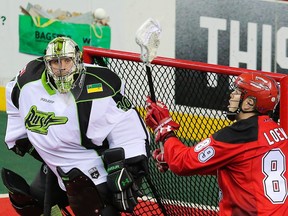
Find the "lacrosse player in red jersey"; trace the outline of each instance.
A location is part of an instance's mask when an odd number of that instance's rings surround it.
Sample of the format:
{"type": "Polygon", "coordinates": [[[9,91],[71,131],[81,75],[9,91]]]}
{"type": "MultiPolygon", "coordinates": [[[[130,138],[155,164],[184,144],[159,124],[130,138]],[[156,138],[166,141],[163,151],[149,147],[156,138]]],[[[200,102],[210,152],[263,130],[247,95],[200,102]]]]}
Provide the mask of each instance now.
{"type": "Polygon", "coordinates": [[[288,155],[288,145],[287,136],[284,130],[267,115],[273,111],[279,100],[279,93],[277,83],[272,79],[260,73],[244,73],[237,77],[235,81],[235,90],[231,93],[229,103],[227,116],[231,120],[236,120],[233,124],[222,129],[197,144],[193,147],[186,147],[176,136],[174,131],[178,129],[179,125],[171,119],[167,107],[161,102],[152,102],[150,98],[147,99],[147,113],[145,118],[147,125],[153,129],[155,133],[155,138],[157,143],[161,142],[164,146],[164,152],[159,149],[154,150],[153,156],[162,172],[167,171],[168,168],[177,175],[186,176],[198,174],[204,175],[217,174],[221,194],[219,206],[220,208],[219,215],[234,215],[232,216],[255,215],[261,216],[272,215],[288,215],[287,187],[288,175],[287,167],[288,155]]]}

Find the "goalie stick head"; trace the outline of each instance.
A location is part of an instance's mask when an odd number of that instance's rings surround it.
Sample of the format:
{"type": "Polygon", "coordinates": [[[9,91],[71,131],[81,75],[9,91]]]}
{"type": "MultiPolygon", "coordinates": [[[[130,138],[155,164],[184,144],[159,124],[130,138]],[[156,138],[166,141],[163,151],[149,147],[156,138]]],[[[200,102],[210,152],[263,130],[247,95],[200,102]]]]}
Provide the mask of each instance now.
{"type": "Polygon", "coordinates": [[[149,18],[140,26],[136,33],[136,37],[135,39],[137,44],[140,46],[141,50],[141,54],[140,59],[141,57],[142,62],[148,64],[156,57],[158,48],[160,43],[159,37],[162,30],[160,26],[159,22],[151,18],[149,18]]]}

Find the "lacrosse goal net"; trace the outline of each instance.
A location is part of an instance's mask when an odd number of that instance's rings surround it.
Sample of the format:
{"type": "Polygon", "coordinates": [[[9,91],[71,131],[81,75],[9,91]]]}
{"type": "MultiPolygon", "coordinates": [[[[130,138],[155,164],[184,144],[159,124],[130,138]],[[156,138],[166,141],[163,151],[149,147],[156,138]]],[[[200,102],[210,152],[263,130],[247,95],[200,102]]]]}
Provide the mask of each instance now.
{"type": "MultiPolygon", "coordinates": [[[[227,107],[230,92],[232,88],[231,84],[236,77],[242,73],[251,73],[256,71],[229,67],[169,58],[157,57],[151,62],[153,84],[156,98],[164,102],[168,107],[171,112],[172,118],[179,122],[181,126],[176,135],[188,146],[192,146],[227,125],[232,124],[225,118],[225,111],[227,107]]],[[[187,177],[183,177],[177,176],[170,172],[160,173],[151,159],[149,162],[150,173],[144,180],[142,186],[142,190],[146,196],[139,197],[139,203],[136,207],[132,215],[150,216],[151,215],[194,215],[218,215],[218,188],[215,176],[202,176],[198,175],[187,177]]],[[[85,63],[93,63],[102,66],[106,66],[119,75],[125,83],[125,91],[126,95],[136,107],[142,117],[145,115],[145,100],[147,95],[149,95],[149,87],[144,65],[140,58],[140,54],[127,52],[90,47],[83,47],[83,57],[85,63]]],[[[286,75],[273,73],[263,72],[275,79],[279,83],[281,91],[281,97],[279,121],[287,133],[287,112],[285,111],[287,106],[287,79],[286,75]]],[[[151,132],[151,152],[157,147],[153,141],[153,136],[151,132]]]]}

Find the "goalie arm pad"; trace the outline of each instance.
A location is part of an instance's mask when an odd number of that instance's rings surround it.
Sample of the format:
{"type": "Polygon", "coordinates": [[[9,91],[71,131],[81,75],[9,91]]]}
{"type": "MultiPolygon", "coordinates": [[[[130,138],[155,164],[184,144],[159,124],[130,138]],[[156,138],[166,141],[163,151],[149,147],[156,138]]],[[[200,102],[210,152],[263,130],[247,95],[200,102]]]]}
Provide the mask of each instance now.
{"type": "Polygon", "coordinates": [[[114,192],[120,192],[125,190],[130,187],[133,183],[133,181],[132,177],[124,166],[125,160],[125,156],[124,149],[122,148],[113,148],[115,149],[110,149],[105,151],[103,155],[103,158],[105,163],[107,167],[108,176],[107,177],[107,183],[110,189],[114,192]]]}
{"type": "Polygon", "coordinates": [[[113,193],[113,203],[116,208],[120,211],[129,212],[133,212],[134,207],[137,205],[137,196],[135,192],[138,191],[138,187],[134,182],[134,180],[130,172],[126,169],[125,164],[125,153],[123,148],[115,148],[106,150],[103,154],[103,159],[105,163],[108,174],[107,177],[107,183],[108,187],[113,193]]]}
{"type": "Polygon", "coordinates": [[[29,154],[37,160],[43,162],[42,158],[40,156],[33,146],[28,138],[21,138],[23,139],[16,140],[15,145],[11,150],[22,157],[27,153],[29,154]]]}

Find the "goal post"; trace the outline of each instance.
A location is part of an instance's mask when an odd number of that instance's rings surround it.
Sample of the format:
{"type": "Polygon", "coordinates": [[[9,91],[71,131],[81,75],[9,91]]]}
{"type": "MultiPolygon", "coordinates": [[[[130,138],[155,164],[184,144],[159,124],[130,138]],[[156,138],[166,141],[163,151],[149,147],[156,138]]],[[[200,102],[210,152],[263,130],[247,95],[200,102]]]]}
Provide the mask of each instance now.
{"type": "MultiPolygon", "coordinates": [[[[232,123],[227,120],[224,112],[227,108],[230,93],[232,89],[233,80],[239,75],[243,73],[252,73],[257,71],[238,68],[163,57],[156,57],[151,63],[151,69],[156,98],[164,102],[168,107],[171,112],[172,118],[176,120],[181,126],[177,133],[182,142],[189,146],[192,146],[227,125],[232,123]]],[[[154,163],[150,159],[149,163],[150,173],[144,181],[141,187],[146,196],[138,198],[140,201],[132,215],[218,215],[218,188],[215,176],[204,176],[198,175],[186,177],[177,176],[170,172],[163,173],[159,173],[154,163]]],[[[106,66],[119,75],[124,82],[126,95],[131,101],[139,112],[141,116],[145,117],[145,100],[147,95],[149,95],[149,86],[145,70],[145,66],[140,58],[140,54],[129,52],[84,46],[83,49],[83,58],[85,63],[91,63],[106,66]]],[[[287,75],[268,72],[262,72],[276,80],[280,87],[280,117],[279,122],[287,133],[288,131],[288,115],[287,111],[288,99],[288,80],[287,75]]],[[[152,142],[150,146],[152,152],[157,146],[152,142]]],[[[151,133],[151,140],[153,140],[153,134],[151,133]]]]}

